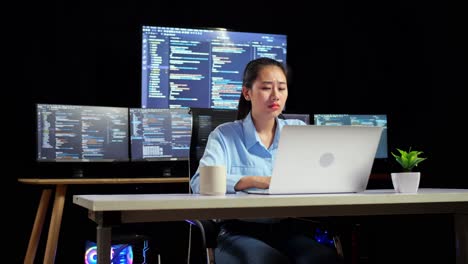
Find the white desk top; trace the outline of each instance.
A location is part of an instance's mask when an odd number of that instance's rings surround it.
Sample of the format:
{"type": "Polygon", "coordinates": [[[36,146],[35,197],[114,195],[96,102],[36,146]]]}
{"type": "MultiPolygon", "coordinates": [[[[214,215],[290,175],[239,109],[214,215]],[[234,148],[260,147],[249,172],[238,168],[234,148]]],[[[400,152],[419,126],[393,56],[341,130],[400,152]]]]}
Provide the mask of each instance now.
{"type": "MultiPolygon", "coordinates": [[[[186,219],[234,219],[292,217],[318,217],[379,215],[406,214],[453,214],[457,237],[457,263],[466,263],[467,234],[468,204],[468,189],[419,189],[418,193],[412,194],[396,193],[392,190],[369,190],[361,193],[341,194],[283,195],[255,195],[242,193],[223,196],[207,196],[188,194],[158,194],[136,195],[75,195],[73,199],[74,203],[88,209],[88,217],[98,224],[97,232],[101,237],[107,237],[103,244],[110,244],[110,232],[106,232],[98,226],[110,226],[117,223],[155,222],[162,221],[178,221],[186,219]]],[[[109,252],[101,250],[99,256],[108,256],[109,252]]]]}
{"type": "Polygon", "coordinates": [[[227,209],[269,208],[288,207],[310,207],[364,205],[393,205],[436,203],[461,203],[468,207],[468,189],[421,189],[417,193],[411,194],[395,193],[394,189],[378,190],[370,190],[360,193],[334,194],[280,195],[256,195],[240,193],[236,194],[229,194],[225,196],[206,196],[195,194],[141,194],[119,195],[73,195],[73,202],[91,211],[140,211],[145,210],[216,209],[220,208],[227,209]]]}

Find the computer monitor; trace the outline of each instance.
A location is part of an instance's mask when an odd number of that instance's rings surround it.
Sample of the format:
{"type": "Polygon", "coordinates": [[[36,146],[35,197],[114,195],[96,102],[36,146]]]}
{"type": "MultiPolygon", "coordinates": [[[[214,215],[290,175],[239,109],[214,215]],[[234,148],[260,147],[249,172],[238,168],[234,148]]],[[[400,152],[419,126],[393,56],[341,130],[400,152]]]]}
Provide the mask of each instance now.
{"type": "Polygon", "coordinates": [[[189,160],[189,154],[192,126],[192,118],[187,109],[170,109],[130,108],[131,161],[164,161],[189,160]]]}
{"type": "Polygon", "coordinates": [[[190,176],[193,176],[197,169],[199,164],[199,161],[202,157],[204,153],[207,143],[209,134],[219,125],[228,122],[235,121],[237,116],[237,110],[224,109],[196,108],[191,108],[190,113],[192,114],[193,124],[192,135],[190,147],[190,176]]]}
{"type": "Polygon", "coordinates": [[[284,119],[297,119],[302,121],[306,123],[306,124],[310,124],[310,115],[308,114],[299,114],[287,113],[283,113],[281,114],[284,119]]]}
{"type": "Polygon", "coordinates": [[[142,75],[141,98],[142,108],[208,108],[237,109],[238,101],[241,92],[243,72],[246,65],[250,60],[261,57],[270,57],[286,64],[287,46],[287,36],[283,34],[240,32],[217,28],[213,29],[202,29],[152,26],[142,26],[142,75]]]}
{"type": "Polygon", "coordinates": [[[373,126],[384,127],[375,157],[377,159],[383,159],[388,158],[388,150],[387,127],[387,115],[383,114],[375,115],[365,115],[361,114],[357,115],[353,114],[314,114],[314,125],[326,125],[331,126],[350,125],[373,126]]]}
{"type": "MultiPolygon", "coordinates": [[[[73,162],[77,163],[92,162],[120,162],[129,160],[128,141],[128,108],[118,107],[87,106],[79,105],[44,104],[36,104],[37,122],[37,162],[73,162]]],[[[78,169],[75,176],[82,176],[83,172],[78,169]]]]}

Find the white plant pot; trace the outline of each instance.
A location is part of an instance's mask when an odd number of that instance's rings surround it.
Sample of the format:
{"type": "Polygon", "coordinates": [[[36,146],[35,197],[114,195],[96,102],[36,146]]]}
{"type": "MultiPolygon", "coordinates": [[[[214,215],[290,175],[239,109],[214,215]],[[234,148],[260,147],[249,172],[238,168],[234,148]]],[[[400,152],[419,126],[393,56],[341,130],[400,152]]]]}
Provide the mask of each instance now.
{"type": "Polygon", "coordinates": [[[392,182],[394,187],[395,191],[401,193],[417,193],[419,187],[420,177],[420,172],[403,172],[399,173],[391,173],[392,182]]]}

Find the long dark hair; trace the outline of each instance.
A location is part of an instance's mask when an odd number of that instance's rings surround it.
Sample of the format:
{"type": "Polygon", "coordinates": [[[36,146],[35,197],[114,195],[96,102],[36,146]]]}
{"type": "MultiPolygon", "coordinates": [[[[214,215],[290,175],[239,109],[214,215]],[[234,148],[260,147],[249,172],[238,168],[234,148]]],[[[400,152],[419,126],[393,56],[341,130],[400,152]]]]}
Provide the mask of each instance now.
{"type": "MultiPolygon", "coordinates": [[[[253,82],[257,79],[259,73],[264,67],[269,66],[276,66],[280,68],[287,77],[286,69],[283,64],[275,60],[270,58],[263,57],[251,61],[247,64],[244,70],[243,77],[243,85],[248,89],[252,89],[253,82]]],[[[242,93],[241,93],[238,104],[237,121],[245,118],[251,110],[252,107],[251,102],[246,100],[242,93]]]]}

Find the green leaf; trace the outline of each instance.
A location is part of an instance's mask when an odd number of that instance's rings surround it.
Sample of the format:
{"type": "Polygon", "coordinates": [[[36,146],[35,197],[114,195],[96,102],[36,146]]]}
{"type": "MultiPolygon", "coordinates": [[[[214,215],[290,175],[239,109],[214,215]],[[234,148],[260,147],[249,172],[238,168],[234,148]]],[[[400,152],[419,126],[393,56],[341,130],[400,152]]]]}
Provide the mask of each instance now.
{"type": "Polygon", "coordinates": [[[411,151],[411,147],[408,152],[405,151],[397,148],[398,151],[400,155],[395,154],[391,152],[392,155],[395,159],[402,167],[404,171],[411,171],[415,167],[421,162],[427,159],[427,158],[418,157],[424,152],[420,151],[411,151]]]}

